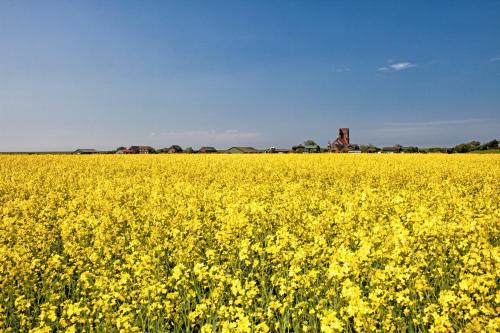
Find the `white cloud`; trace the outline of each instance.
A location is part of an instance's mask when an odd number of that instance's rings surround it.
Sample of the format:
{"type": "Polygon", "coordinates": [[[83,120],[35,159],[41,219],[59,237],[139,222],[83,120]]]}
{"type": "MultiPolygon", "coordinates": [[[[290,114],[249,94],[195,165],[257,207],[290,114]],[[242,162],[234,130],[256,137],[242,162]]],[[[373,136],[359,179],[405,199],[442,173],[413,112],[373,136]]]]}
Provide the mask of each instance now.
{"type": "Polygon", "coordinates": [[[418,66],[417,65],[410,62],[399,62],[401,63],[396,63],[386,66],[380,67],[376,70],[379,71],[398,71],[405,70],[411,68],[418,66]]]}
{"type": "Polygon", "coordinates": [[[500,57],[494,57],[489,60],[492,62],[499,62],[500,61],[500,57]]]}
{"type": "Polygon", "coordinates": [[[417,65],[407,62],[400,62],[402,63],[398,63],[390,65],[391,68],[397,71],[408,69],[416,66],[417,65]]]}

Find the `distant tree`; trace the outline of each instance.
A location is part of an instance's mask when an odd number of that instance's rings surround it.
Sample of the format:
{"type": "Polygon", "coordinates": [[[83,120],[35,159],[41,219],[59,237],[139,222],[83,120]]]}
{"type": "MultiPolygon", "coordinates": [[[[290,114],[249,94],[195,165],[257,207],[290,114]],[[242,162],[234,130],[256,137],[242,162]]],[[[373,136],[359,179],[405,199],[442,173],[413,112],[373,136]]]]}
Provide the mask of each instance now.
{"type": "Polygon", "coordinates": [[[453,149],[444,148],[440,147],[430,147],[432,148],[427,148],[421,152],[432,153],[448,153],[449,151],[453,151],[453,149]]]}
{"type": "Polygon", "coordinates": [[[454,151],[458,153],[466,153],[470,151],[471,149],[470,145],[466,144],[459,144],[455,146],[454,151]]]}
{"type": "Polygon", "coordinates": [[[471,151],[476,150],[478,150],[480,146],[481,145],[479,141],[474,141],[476,140],[469,142],[468,144],[470,148],[471,151]]]}
{"type": "Polygon", "coordinates": [[[467,143],[457,144],[453,150],[458,153],[466,153],[472,151],[480,150],[484,150],[487,149],[486,146],[480,144],[480,142],[476,140],[474,140],[467,143]]]}
{"type": "Polygon", "coordinates": [[[403,147],[403,152],[408,153],[418,153],[419,151],[418,147],[413,146],[403,147]]]}
{"type": "Polygon", "coordinates": [[[499,141],[495,139],[493,140],[492,140],[483,144],[479,147],[479,150],[496,149],[498,149],[499,143],[499,141]]]}
{"type": "Polygon", "coordinates": [[[192,147],[188,147],[185,149],[185,153],[193,153],[194,151],[192,147]]]}
{"type": "Polygon", "coordinates": [[[476,149],[479,150],[486,150],[488,149],[487,144],[488,143],[486,143],[481,145],[476,149]]]}
{"type": "Polygon", "coordinates": [[[362,145],[360,146],[360,150],[365,153],[374,153],[380,150],[380,149],[376,147],[376,146],[372,144],[367,144],[369,145],[362,145]]]}
{"type": "Polygon", "coordinates": [[[294,147],[293,145],[292,150],[297,153],[303,153],[304,151],[304,147],[305,149],[304,145],[300,144],[295,146],[294,147]]]}
{"type": "Polygon", "coordinates": [[[486,146],[489,148],[495,148],[495,149],[499,148],[499,141],[497,139],[493,139],[495,140],[492,140],[486,143],[486,146]]]}
{"type": "Polygon", "coordinates": [[[123,150],[127,148],[125,147],[121,146],[117,148],[116,151],[123,150]]]}
{"type": "Polygon", "coordinates": [[[308,139],[309,140],[305,140],[303,144],[305,146],[317,146],[317,144],[314,140],[308,139]]]}

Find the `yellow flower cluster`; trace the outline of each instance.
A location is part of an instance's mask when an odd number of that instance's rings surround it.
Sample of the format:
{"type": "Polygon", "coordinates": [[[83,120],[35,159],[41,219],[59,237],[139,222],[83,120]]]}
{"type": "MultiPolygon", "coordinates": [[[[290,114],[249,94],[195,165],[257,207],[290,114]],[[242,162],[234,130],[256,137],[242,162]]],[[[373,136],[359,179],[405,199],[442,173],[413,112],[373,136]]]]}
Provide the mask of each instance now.
{"type": "Polygon", "coordinates": [[[398,331],[463,332],[500,331],[500,290],[500,155],[355,155],[289,155],[18,156],[0,155],[0,331],[7,332],[102,332],[283,332],[398,331]]]}

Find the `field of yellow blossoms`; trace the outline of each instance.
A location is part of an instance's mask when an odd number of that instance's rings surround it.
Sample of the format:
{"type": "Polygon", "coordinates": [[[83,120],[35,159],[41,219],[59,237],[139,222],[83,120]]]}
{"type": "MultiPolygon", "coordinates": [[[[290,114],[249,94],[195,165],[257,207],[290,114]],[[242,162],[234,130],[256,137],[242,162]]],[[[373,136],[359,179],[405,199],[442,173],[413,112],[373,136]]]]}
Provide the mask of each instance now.
{"type": "Polygon", "coordinates": [[[217,155],[84,156],[0,155],[0,332],[140,332],[366,332],[370,331],[433,332],[492,332],[500,330],[500,155],[303,155],[217,155]]]}

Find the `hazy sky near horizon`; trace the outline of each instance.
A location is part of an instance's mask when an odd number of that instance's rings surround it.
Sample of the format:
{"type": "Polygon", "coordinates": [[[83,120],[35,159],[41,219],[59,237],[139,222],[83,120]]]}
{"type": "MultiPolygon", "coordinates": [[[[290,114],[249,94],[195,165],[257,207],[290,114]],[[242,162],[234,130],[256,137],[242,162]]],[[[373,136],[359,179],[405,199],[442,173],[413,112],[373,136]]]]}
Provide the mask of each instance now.
{"type": "Polygon", "coordinates": [[[160,148],[176,144],[196,147],[208,145],[224,148],[234,145],[289,147],[312,138],[323,146],[336,137],[338,127],[350,127],[351,142],[384,145],[450,146],[475,139],[483,141],[500,138],[500,1],[188,1],[18,1],[0,0],[0,151],[37,150],[62,150],[80,148],[104,149],[133,145],[149,145],[160,148]]]}

